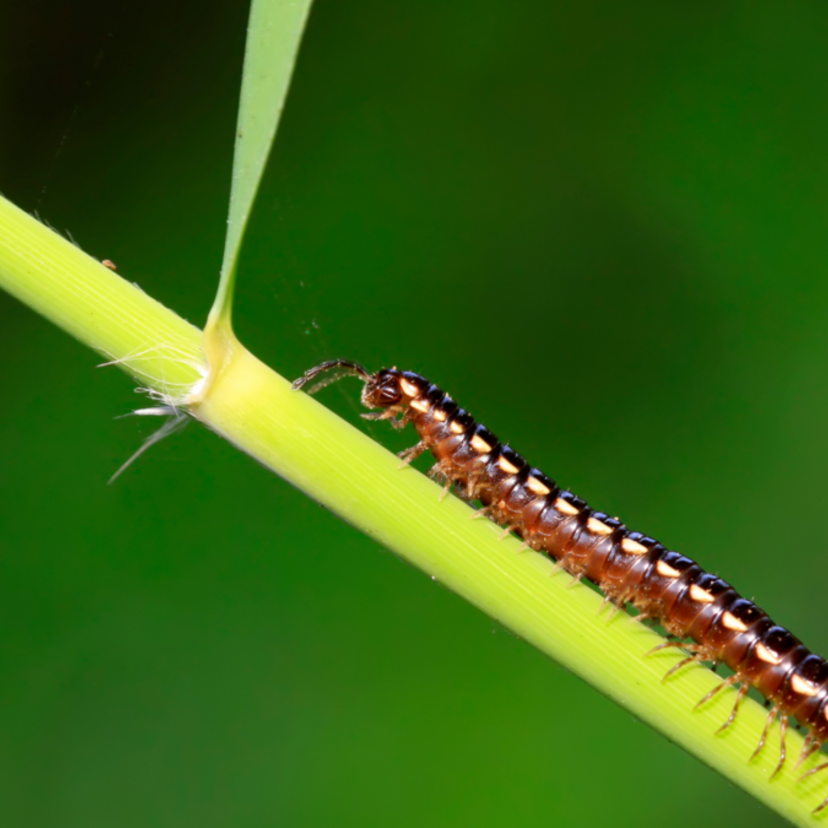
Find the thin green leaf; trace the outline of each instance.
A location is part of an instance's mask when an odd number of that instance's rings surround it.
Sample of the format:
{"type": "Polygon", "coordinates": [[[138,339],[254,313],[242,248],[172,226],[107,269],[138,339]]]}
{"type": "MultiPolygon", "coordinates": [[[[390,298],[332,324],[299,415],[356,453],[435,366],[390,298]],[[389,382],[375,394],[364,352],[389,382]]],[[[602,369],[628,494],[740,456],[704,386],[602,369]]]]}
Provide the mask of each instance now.
{"type": "Polygon", "coordinates": [[[216,325],[228,332],[231,327],[232,304],[236,270],[241,242],[283,110],[301,38],[312,0],[252,0],[247,37],[234,157],[228,222],[219,288],[210,315],[208,326],[216,325]]]}

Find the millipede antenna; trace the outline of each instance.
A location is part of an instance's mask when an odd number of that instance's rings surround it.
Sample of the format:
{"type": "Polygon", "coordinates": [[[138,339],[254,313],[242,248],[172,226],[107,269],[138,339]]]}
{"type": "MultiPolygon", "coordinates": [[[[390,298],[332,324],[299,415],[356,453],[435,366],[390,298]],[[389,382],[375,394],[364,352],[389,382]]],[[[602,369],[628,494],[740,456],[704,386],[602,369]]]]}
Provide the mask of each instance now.
{"type": "Polygon", "coordinates": [[[355,362],[340,359],[327,361],[306,371],[303,376],[294,381],[291,386],[292,390],[298,390],[321,374],[330,371],[336,371],[335,374],[313,385],[306,393],[313,394],[325,387],[347,376],[354,376],[366,382],[373,377],[364,367],[355,362]]]}

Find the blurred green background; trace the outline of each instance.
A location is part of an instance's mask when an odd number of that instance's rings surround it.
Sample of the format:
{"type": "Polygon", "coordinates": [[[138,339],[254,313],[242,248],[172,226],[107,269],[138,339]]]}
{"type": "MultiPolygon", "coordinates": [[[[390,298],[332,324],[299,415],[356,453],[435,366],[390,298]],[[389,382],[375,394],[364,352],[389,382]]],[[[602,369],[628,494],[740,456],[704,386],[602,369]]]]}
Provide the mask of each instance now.
{"type": "MultiPolygon", "coordinates": [[[[826,485],[828,458],[828,163],[825,152],[828,7],[812,3],[424,2],[317,0],[288,104],[241,260],[236,329],[249,347],[290,379],[330,356],[416,369],[432,378],[538,465],[594,503],[720,572],[817,650],[828,655],[826,485]]],[[[779,824],[763,807],[497,625],[196,425],[151,450],[111,487],[105,481],[158,424],[119,416],[137,404],[130,380],[7,296],[0,295],[0,786],[5,826],[545,826],[604,822],[613,826],[779,824]]],[[[0,26],[0,189],[185,316],[203,324],[216,282],[222,244],[247,8],[241,3],[10,0],[0,26]]],[[[358,385],[341,383],[321,398],[356,423],[358,385]]],[[[378,425],[361,425],[395,451],[413,441],[378,425]]]]}

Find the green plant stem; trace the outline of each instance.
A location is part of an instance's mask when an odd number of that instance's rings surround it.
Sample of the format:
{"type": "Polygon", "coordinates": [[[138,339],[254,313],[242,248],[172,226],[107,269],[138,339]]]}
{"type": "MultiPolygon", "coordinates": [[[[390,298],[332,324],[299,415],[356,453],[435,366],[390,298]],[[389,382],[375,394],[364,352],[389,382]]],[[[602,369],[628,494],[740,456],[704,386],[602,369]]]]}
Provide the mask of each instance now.
{"type": "MultiPolygon", "coordinates": [[[[564,572],[551,577],[551,563],[535,553],[515,554],[518,544],[513,538],[498,542],[499,529],[486,521],[470,521],[471,509],[453,497],[438,501],[439,487],[411,468],[399,469],[396,457],[303,393],[292,392],[288,383],[239,345],[229,353],[222,369],[202,394],[193,394],[191,414],[336,513],[483,610],[794,823],[802,826],[816,824],[809,812],[828,791],[828,781],[817,776],[798,784],[792,760],[777,780],[767,782],[779,756],[776,725],[761,757],[749,763],[767,713],[748,699],[734,726],[719,737],[713,734],[729,712],[735,693],[726,690],[699,711],[693,705],[720,681],[710,670],[688,667],[664,685],[660,678],[680,657],[668,650],[644,659],[644,654],[663,639],[622,613],[609,620],[598,595],[583,584],[567,590],[569,578],[564,572]]],[[[9,203],[0,198],[0,286],[97,351],[122,361],[121,366],[147,386],[166,394],[199,381],[201,332],[9,203]]],[[[596,768],[604,758],[606,773],[624,754],[619,745],[596,746],[596,768]]],[[[797,733],[789,736],[789,753],[795,758],[803,741],[797,733]]],[[[646,790],[632,794],[639,808],[646,799],[646,790]]],[[[550,762],[565,761],[551,750],[550,762]]],[[[579,715],[581,711],[563,711],[562,715],[579,715]]]]}
{"type": "Polygon", "coordinates": [[[201,331],[147,295],[137,286],[125,280],[0,196],[0,286],[74,337],[109,359],[123,360],[123,367],[147,387],[185,390],[200,378],[192,363],[203,363],[201,331]]]}

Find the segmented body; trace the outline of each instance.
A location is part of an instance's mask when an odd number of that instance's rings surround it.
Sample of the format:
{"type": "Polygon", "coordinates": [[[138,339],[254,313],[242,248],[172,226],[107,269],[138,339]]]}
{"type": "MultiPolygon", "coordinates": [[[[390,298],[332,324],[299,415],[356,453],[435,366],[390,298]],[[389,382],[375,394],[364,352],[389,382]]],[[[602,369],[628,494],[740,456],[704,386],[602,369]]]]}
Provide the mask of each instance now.
{"type": "MultiPolygon", "coordinates": [[[[401,455],[407,463],[428,449],[438,461],[429,474],[456,486],[459,495],[469,501],[479,500],[489,517],[521,537],[525,545],[552,558],[576,578],[585,577],[597,584],[608,600],[620,607],[632,604],[644,618],[655,618],[676,640],[662,645],[682,647],[690,654],[672,670],[692,661],[724,662],[735,673],[708,696],[729,685],[739,685],[736,703],[725,728],[735,719],[739,704],[751,685],[757,688],[772,707],[756,753],[762,749],[770,726],[779,715],[782,727],[782,752],[777,773],[785,762],[785,731],[792,717],[808,730],[801,761],[828,741],[828,662],[810,651],[788,630],[774,623],[755,603],[740,596],[727,582],[703,570],[697,563],[641,533],[630,530],[616,518],[590,508],[587,503],[529,464],[435,385],[416,373],[384,369],[372,375],[355,363],[338,360],[315,367],[293,385],[298,389],[321,373],[335,369],[363,380],[362,403],[380,412],[363,416],[390,420],[399,428],[411,422],[421,441],[401,455]]],[[[810,773],[828,767],[827,762],[810,773]]],[[[828,798],[816,810],[828,806],[828,798]]]]}

